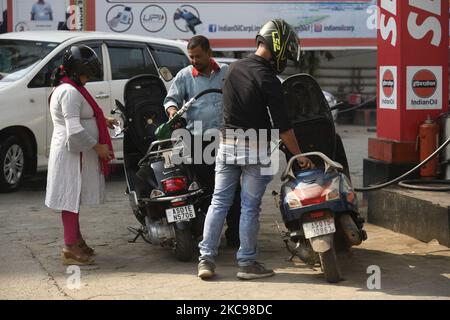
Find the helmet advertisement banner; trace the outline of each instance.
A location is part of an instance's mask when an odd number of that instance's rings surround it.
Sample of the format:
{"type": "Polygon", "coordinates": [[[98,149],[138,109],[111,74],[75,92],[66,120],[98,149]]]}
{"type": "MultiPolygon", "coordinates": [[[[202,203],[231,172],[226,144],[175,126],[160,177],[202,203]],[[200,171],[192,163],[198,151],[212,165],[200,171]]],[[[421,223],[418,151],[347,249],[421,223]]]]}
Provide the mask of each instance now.
{"type": "Polygon", "coordinates": [[[80,0],[0,0],[0,9],[3,9],[4,17],[0,17],[0,31],[8,25],[3,21],[9,11],[8,31],[43,30],[86,30],[134,34],[138,35],[160,37],[171,39],[190,39],[195,33],[207,36],[215,50],[253,50],[255,46],[255,36],[263,24],[269,20],[279,18],[286,20],[296,31],[303,49],[377,48],[377,0],[341,1],[299,0],[264,1],[250,0],[243,1],[233,0],[153,1],[149,0],[98,0],[94,1],[80,0]]]}
{"type": "Polygon", "coordinates": [[[294,28],[302,42],[302,47],[326,46],[335,47],[350,45],[365,47],[370,46],[376,47],[376,0],[350,1],[341,3],[325,1],[170,1],[134,1],[98,0],[96,4],[96,30],[121,33],[126,33],[175,39],[188,39],[197,33],[207,36],[215,48],[253,49],[255,45],[255,37],[263,24],[269,20],[279,18],[284,19],[294,28]]]}

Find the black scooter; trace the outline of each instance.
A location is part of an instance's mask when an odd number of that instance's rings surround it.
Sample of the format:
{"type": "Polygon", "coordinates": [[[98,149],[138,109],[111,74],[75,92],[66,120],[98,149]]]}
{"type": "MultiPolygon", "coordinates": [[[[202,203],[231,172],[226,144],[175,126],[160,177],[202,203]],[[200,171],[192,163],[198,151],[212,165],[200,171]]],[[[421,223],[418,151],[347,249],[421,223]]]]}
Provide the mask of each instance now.
{"type": "Polygon", "coordinates": [[[352,246],[357,246],[367,239],[367,235],[363,227],[364,219],[359,215],[356,194],[351,185],[348,164],[344,148],[340,137],[336,134],[331,111],[319,85],[311,76],[304,74],[299,74],[286,79],[283,83],[284,100],[303,154],[294,156],[288,152],[287,148],[282,148],[288,162],[286,168],[281,176],[283,182],[280,194],[274,192],[285,225],[288,231],[280,231],[287,248],[292,255],[291,259],[296,256],[309,265],[320,264],[327,281],[334,283],[341,279],[341,273],[337,259],[336,252],[348,250],[352,246]],[[317,168],[308,170],[300,170],[295,160],[301,156],[309,156],[317,168]],[[289,244],[294,243],[294,247],[289,244]]]}
{"type": "MultiPolygon", "coordinates": [[[[173,161],[173,154],[183,157],[183,144],[176,138],[158,139],[158,128],[164,127],[168,120],[162,103],[167,93],[164,84],[158,77],[151,75],[140,75],[129,80],[125,87],[124,98],[125,106],[116,101],[117,108],[120,112],[123,123],[123,138],[124,166],[127,184],[127,192],[134,215],[141,224],[140,228],[127,228],[137,236],[130,242],[134,242],[140,237],[150,244],[173,248],[179,261],[189,261],[193,255],[196,242],[202,234],[206,212],[202,212],[202,202],[208,197],[197,178],[190,165],[173,161]]],[[[189,105],[185,105],[182,109],[184,113],[188,109],[189,105]]],[[[190,105],[195,101],[191,100],[190,105]]]]}

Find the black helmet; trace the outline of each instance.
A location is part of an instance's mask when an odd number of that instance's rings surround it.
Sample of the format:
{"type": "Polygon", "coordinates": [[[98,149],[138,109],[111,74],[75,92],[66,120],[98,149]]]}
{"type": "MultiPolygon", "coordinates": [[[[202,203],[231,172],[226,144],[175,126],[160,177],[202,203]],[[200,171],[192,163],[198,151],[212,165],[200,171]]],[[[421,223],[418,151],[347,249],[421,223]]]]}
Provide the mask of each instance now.
{"type": "Polygon", "coordinates": [[[63,63],[64,69],[68,76],[72,78],[78,79],[80,75],[85,75],[91,78],[94,77],[100,77],[102,74],[102,66],[94,50],[89,47],[85,45],[75,45],[67,49],[63,57],[63,63]]]}
{"type": "Polygon", "coordinates": [[[274,67],[277,73],[282,73],[286,67],[287,59],[290,59],[297,62],[300,60],[300,51],[299,40],[296,33],[288,23],[281,19],[274,19],[263,25],[256,38],[257,44],[263,42],[268,48],[271,51],[274,63],[274,67]]]}

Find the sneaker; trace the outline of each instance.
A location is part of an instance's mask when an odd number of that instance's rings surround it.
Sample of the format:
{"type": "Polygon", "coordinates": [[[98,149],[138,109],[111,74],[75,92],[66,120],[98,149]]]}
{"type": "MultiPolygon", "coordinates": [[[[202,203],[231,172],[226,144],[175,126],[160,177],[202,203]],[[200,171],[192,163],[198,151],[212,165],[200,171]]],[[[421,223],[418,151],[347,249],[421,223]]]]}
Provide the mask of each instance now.
{"type": "Polygon", "coordinates": [[[215,273],[215,264],[209,261],[201,259],[198,265],[198,277],[200,277],[202,279],[207,279],[213,277],[215,273]]]}
{"type": "Polygon", "coordinates": [[[255,261],[254,263],[248,266],[240,266],[238,271],[237,274],[237,278],[241,279],[242,280],[247,280],[258,279],[272,276],[275,274],[273,270],[269,269],[266,269],[263,264],[255,261]]]}

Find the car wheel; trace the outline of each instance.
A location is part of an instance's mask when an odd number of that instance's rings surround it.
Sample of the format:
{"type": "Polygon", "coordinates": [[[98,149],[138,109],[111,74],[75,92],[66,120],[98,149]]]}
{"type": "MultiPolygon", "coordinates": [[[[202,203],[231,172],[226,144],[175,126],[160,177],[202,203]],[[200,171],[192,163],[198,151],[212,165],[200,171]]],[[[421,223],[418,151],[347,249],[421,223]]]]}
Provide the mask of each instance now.
{"type": "Polygon", "coordinates": [[[0,146],[0,192],[9,192],[14,191],[18,189],[23,179],[25,167],[25,154],[23,144],[19,139],[13,136],[10,136],[3,141],[0,146]]]}

